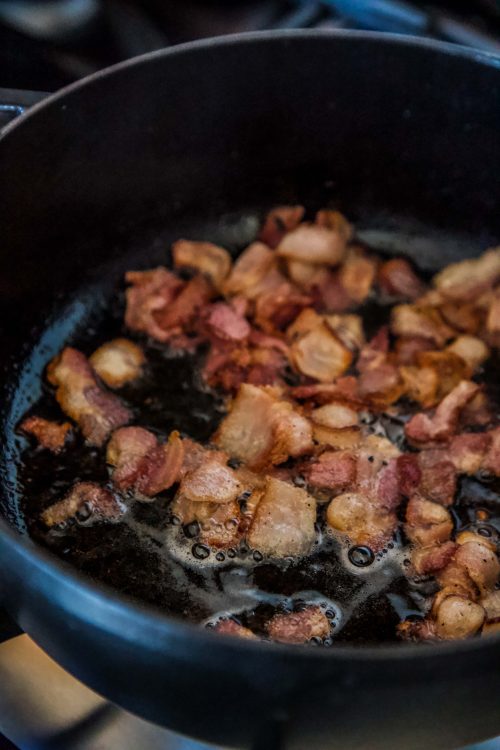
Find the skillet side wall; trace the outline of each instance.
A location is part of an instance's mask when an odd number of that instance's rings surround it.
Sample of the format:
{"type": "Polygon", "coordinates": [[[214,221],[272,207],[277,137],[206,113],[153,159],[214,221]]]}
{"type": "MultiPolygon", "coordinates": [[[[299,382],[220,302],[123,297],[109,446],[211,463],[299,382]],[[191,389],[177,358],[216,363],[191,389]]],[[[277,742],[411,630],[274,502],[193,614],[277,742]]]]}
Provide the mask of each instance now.
{"type": "MultiPolygon", "coordinates": [[[[10,403],[13,356],[19,360],[20,342],[28,341],[62,288],[71,295],[94,268],[111,259],[118,237],[154,213],[166,227],[189,215],[208,217],[283,200],[336,201],[347,211],[408,213],[434,230],[457,232],[470,237],[469,254],[500,235],[499,191],[500,71],[497,63],[428,45],[366,36],[298,33],[194,45],[136,61],[53,100],[10,130],[0,144],[0,270],[4,403],[10,403]]],[[[139,616],[38,557],[28,543],[13,542],[0,528],[0,591],[24,628],[61,664],[103,694],[147,718],[213,742],[247,747],[271,715],[285,717],[283,748],[353,748],[449,748],[500,732],[500,647],[497,639],[458,648],[355,654],[350,649],[321,654],[231,642],[144,615],[139,616]]],[[[0,504],[6,516],[12,510],[8,483],[2,484],[0,504]]]]}

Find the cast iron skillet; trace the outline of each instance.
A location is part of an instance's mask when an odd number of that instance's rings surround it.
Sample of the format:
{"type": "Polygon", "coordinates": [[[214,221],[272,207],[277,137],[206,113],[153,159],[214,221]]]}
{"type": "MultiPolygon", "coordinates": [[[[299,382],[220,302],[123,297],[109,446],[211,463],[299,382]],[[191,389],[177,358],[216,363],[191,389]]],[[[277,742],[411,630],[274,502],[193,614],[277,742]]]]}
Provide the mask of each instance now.
{"type": "Polygon", "coordinates": [[[500,641],[498,637],[427,647],[333,648],[328,651],[244,642],[210,633],[131,602],[84,578],[26,538],[15,478],[19,446],[13,429],[23,410],[37,398],[39,376],[46,362],[71,336],[97,322],[125,267],[146,267],[164,260],[166,244],[179,236],[202,237],[237,245],[254,231],[253,219],[261,208],[283,201],[305,202],[312,208],[332,202],[355,219],[373,241],[411,253],[424,267],[435,267],[476,252],[500,238],[499,186],[500,60],[447,45],[373,34],[317,32],[278,32],[197,42],[139,58],[90,77],[37,105],[6,128],[0,142],[0,282],[3,368],[0,551],[0,594],[5,606],[24,630],[69,671],[108,698],[146,718],[205,741],[246,748],[371,748],[451,748],[499,733],[500,641]]]}

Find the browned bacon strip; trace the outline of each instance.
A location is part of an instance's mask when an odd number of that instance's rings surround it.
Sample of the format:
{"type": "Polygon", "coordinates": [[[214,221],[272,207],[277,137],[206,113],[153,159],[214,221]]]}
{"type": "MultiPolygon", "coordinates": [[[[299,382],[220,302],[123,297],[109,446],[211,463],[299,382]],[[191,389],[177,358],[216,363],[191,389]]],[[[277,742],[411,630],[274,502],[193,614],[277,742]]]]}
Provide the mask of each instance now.
{"type": "Polygon", "coordinates": [[[184,284],[179,278],[162,266],[148,271],[131,271],[126,273],[125,278],[130,285],[126,291],[126,301],[125,324],[132,330],[145,333],[153,338],[163,342],[168,340],[170,334],[161,327],[156,319],[155,314],[171,304],[184,284]]]}

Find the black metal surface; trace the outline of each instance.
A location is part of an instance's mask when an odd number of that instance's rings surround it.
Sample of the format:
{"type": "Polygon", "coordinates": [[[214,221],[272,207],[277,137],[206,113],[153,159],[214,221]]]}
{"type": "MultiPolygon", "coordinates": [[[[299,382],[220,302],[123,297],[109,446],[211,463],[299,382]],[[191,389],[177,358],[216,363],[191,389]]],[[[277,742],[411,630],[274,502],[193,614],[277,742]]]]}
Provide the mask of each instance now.
{"type": "Polygon", "coordinates": [[[367,229],[393,232],[395,245],[407,244],[427,266],[472,254],[500,236],[498,181],[500,110],[500,65],[495,58],[425,43],[353,34],[337,35],[315,32],[241,37],[185,47],[141,59],[68,90],[7,127],[0,145],[0,221],[3,228],[0,268],[3,369],[3,451],[0,505],[5,519],[0,524],[0,594],[23,628],[66,668],[102,694],[141,715],[179,731],[220,744],[250,747],[278,720],[282,747],[297,750],[312,748],[452,748],[499,732],[500,647],[498,638],[420,648],[406,646],[363,650],[344,646],[325,652],[236,641],[212,634],[137,606],[82,578],[11,528],[24,529],[16,504],[16,438],[13,430],[19,414],[36,396],[36,382],[43,365],[76,328],[99,320],[99,311],[132,255],[145,266],[162,258],[167,241],[185,233],[217,239],[230,230],[216,222],[220,214],[250,213],[279,200],[301,200],[312,206],[333,201],[367,229]],[[70,302],[65,315],[47,325],[47,315],[70,302]]]}

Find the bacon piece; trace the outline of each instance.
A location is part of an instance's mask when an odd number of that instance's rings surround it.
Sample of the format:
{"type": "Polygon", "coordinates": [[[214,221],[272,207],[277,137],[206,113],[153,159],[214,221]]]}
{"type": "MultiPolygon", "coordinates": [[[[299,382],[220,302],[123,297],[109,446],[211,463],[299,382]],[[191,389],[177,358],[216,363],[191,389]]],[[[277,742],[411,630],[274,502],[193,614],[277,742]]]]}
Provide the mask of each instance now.
{"type": "Polygon", "coordinates": [[[268,333],[273,334],[284,330],[297,316],[302,310],[312,303],[312,298],[302,293],[298,289],[288,282],[284,281],[281,285],[259,296],[256,301],[254,323],[268,333]]]}
{"type": "Polygon", "coordinates": [[[392,512],[387,511],[382,508],[377,508],[369,496],[356,492],[349,492],[337,496],[328,504],[326,519],[329,526],[347,535],[351,542],[356,545],[364,545],[369,547],[374,551],[380,550],[391,538],[398,524],[396,515],[392,512]]]}
{"type": "Polygon", "coordinates": [[[252,468],[257,468],[272,464],[282,463],[290,456],[296,457],[312,451],[312,431],[310,423],[295,410],[290,403],[279,399],[273,390],[253,386],[249,384],[243,384],[232,404],[230,412],[222,421],[214,438],[216,443],[233,456],[242,459],[252,468]]]}
{"type": "Polygon", "coordinates": [[[293,398],[299,400],[310,400],[316,403],[324,404],[334,401],[339,401],[347,404],[356,409],[363,409],[365,405],[363,401],[359,398],[357,390],[357,379],[353,376],[346,376],[338,379],[333,383],[327,384],[313,384],[294,387],[290,389],[290,393],[293,398]]]}
{"type": "Polygon", "coordinates": [[[427,618],[414,620],[407,620],[400,622],[397,626],[398,635],[405,640],[416,641],[434,640],[436,637],[436,628],[434,620],[427,618]]]}
{"type": "Polygon", "coordinates": [[[417,363],[417,355],[421,352],[434,350],[435,346],[433,341],[420,336],[404,337],[402,337],[397,339],[395,345],[395,352],[398,364],[403,365],[413,365],[417,363]]]}
{"type": "Polygon", "coordinates": [[[207,303],[213,295],[213,287],[205,277],[201,275],[196,275],[186,283],[172,302],[166,306],[158,310],[153,312],[153,316],[160,328],[170,334],[184,332],[186,328],[192,324],[199,312],[207,303]]]}
{"type": "Polygon", "coordinates": [[[126,383],[136,379],[140,376],[145,359],[142,349],[136,344],[128,339],[118,338],[104,344],[94,351],[89,360],[94,370],[104,383],[111,388],[120,388],[126,383]]]}
{"type": "Polygon", "coordinates": [[[220,461],[217,456],[212,456],[208,452],[205,460],[200,466],[184,475],[178,492],[189,500],[195,502],[227,503],[235,500],[242,491],[242,486],[238,480],[234,471],[220,461]]]}
{"type": "Polygon", "coordinates": [[[290,354],[295,367],[303,374],[322,382],[329,382],[345,372],[351,364],[353,356],[351,351],[345,347],[342,343],[329,329],[325,324],[321,324],[298,339],[291,345],[290,354]]]}
{"type": "MultiPolygon", "coordinates": [[[[219,346],[212,346],[207,356],[203,371],[203,378],[210,387],[219,387],[228,392],[236,391],[243,382],[255,385],[269,385],[279,383],[288,361],[283,354],[281,348],[271,346],[269,340],[262,342],[261,346],[246,345],[237,347],[219,346]]],[[[285,349],[287,345],[282,342],[285,349]]]]}
{"type": "Polygon", "coordinates": [[[450,594],[455,594],[474,601],[478,598],[478,590],[465,568],[459,565],[452,559],[445,567],[435,573],[436,579],[442,588],[436,596],[434,601],[437,606],[441,599],[450,594]]]}
{"type": "Polygon", "coordinates": [[[476,337],[468,335],[464,335],[458,337],[454,342],[447,347],[446,351],[457,355],[466,363],[468,370],[466,374],[470,377],[489,357],[489,350],[482,340],[476,337]]]}
{"type": "Polygon", "coordinates": [[[482,462],[482,469],[487,472],[495,476],[500,476],[500,427],[488,432],[492,440],[488,451],[482,462]]]}
{"type": "Polygon", "coordinates": [[[327,313],[343,313],[356,305],[348,293],[347,289],[342,284],[338,270],[333,272],[329,268],[320,266],[311,280],[309,284],[309,290],[315,301],[315,308],[327,313]]]}
{"type": "Polygon", "coordinates": [[[453,528],[452,518],[448,510],[439,504],[415,495],[410,498],[406,511],[406,517],[405,532],[410,541],[423,547],[428,547],[445,542],[450,539],[453,528]]]}
{"type": "Polygon", "coordinates": [[[320,446],[327,446],[339,450],[351,449],[357,447],[362,441],[363,437],[361,431],[358,427],[349,427],[337,429],[317,424],[313,422],[312,425],[314,441],[320,446]]]}
{"type": "Polygon", "coordinates": [[[404,454],[397,457],[397,467],[399,479],[399,488],[402,495],[406,497],[410,497],[419,485],[422,477],[422,473],[418,463],[418,457],[414,454],[404,454]]]}
{"type": "Polygon", "coordinates": [[[224,294],[229,295],[240,294],[249,299],[253,299],[258,288],[264,277],[268,276],[270,272],[275,265],[275,256],[272,250],[261,242],[254,242],[243,251],[236,260],[229,276],[226,280],[223,286],[224,294]]]}
{"type": "Polygon", "coordinates": [[[316,502],[305,490],[271,477],[267,477],[263,494],[257,506],[247,537],[249,545],[262,553],[276,557],[298,557],[308,554],[315,539],[316,502]]]}
{"type": "Polygon", "coordinates": [[[241,537],[240,527],[242,518],[239,504],[235,501],[224,503],[218,503],[191,501],[178,492],[171,506],[171,513],[185,525],[197,521],[200,529],[198,540],[211,547],[220,548],[229,548],[238,544],[241,537]]]}
{"type": "Polygon", "coordinates": [[[493,419],[492,409],[485,393],[480,390],[463,409],[460,416],[460,427],[484,427],[490,424],[493,419]]]}
{"type": "Polygon", "coordinates": [[[390,325],[392,333],[397,336],[414,337],[421,337],[429,339],[435,343],[437,347],[442,347],[454,335],[454,331],[443,320],[438,311],[433,307],[420,304],[405,304],[392,307],[391,315],[391,321],[390,325]]]}
{"type": "Polygon", "coordinates": [[[64,447],[68,436],[72,428],[70,423],[66,422],[62,424],[36,416],[32,416],[23,420],[19,427],[21,431],[35,438],[41,447],[50,451],[55,454],[59,454],[64,447]]]}
{"type": "Polygon", "coordinates": [[[421,478],[418,492],[428,499],[445,506],[450,506],[453,502],[457,485],[457,473],[455,468],[447,451],[439,450],[424,450],[418,456],[418,462],[421,473],[421,478]]]}
{"type": "Polygon", "coordinates": [[[459,545],[455,555],[455,561],[457,565],[465,569],[472,580],[481,592],[485,593],[494,587],[500,573],[500,564],[495,552],[491,549],[486,540],[478,536],[478,541],[467,541],[466,543],[459,545]]]}
{"type": "Polygon", "coordinates": [[[378,283],[382,291],[386,294],[390,296],[414,301],[424,293],[425,289],[425,285],[415,272],[410,263],[405,258],[394,258],[381,265],[378,274],[378,283]]]}
{"type": "Polygon", "coordinates": [[[395,402],[403,395],[404,387],[398,368],[389,362],[384,362],[379,365],[368,368],[362,372],[358,380],[358,389],[359,395],[371,405],[382,408],[395,402]]]}
{"type": "Polygon", "coordinates": [[[419,446],[429,445],[447,441],[451,438],[457,427],[461,411],[464,407],[479,392],[479,386],[472,382],[463,380],[447,395],[439,405],[432,417],[422,413],[414,415],[405,426],[405,434],[410,443],[419,446]]]}
{"type": "Polygon", "coordinates": [[[180,479],[184,456],[184,445],[177,432],[172,432],[166,444],[159,444],[155,436],[146,429],[138,427],[127,427],[115,431],[108,445],[106,457],[108,464],[115,467],[112,475],[113,483],[121,490],[132,489],[138,493],[139,499],[150,498],[167,489],[180,479]]]}
{"type": "Polygon", "coordinates": [[[434,544],[430,546],[417,548],[412,551],[412,564],[417,574],[424,575],[434,574],[439,571],[445,569],[454,556],[458,546],[454,542],[446,541],[441,544],[434,544]]]}
{"type": "Polygon", "coordinates": [[[480,294],[495,285],[500,278],[500,248],[495,248],[487,251],[478,258],[466,260],[449,265],[434,277],[433,284],[440,293],[447,298],[464,302],[473,300],[480,294]]]}
{"type": "Polygon", "coordinates": [[[461,639],[470,637],[476,634],[483,624],[485,617],[485,613],[482,606],[463,597],[454,595],[449,595],[441,602],[434,615],[435,619],[437,636],[444,639],[461,639]]]}
{"type": "Polygon", "coordinates": [[[303,218],[305,211],[304,207],[300,205],[295,205],[291,206],[278,206],[272,209],[267,215],[259,235],[259,240],[273,249],[277,247],[285,235],[297,227],[303,218]]]}
{"type": "Polygon", "coordinates": [[[465,361],[458,355],[448,350],[442,351],[434,351],[422,352],[417,355],[417,363],[420,368],[430,368],[436,371],[438,384],[436,396],[436,400],[440,401],[458,385],[462,379],[468,378],[469,373],[469,369],[465,361]]]}
{"type": "Polygon", "coordinates": [[[329,315],[325,315],[324,319],[329,328],[336,334],[343,344],[353,351],[361,349],[365,345],[365,340],[363,328],[363,322],[361,316],[353,314],[333,314],[329,315]]]}
{"type": "Polygon", "coordinates": [[[332,402],[313,410],[310,416],[314,423],[334,429],[340,429],[348,427],[358,426],[358,415],[356,411],[342,403],[332,402]]]}
{"type": "Polygon", "coordinates": [[[468,334],[475,334],[478,330],[481,324],[482,316],[481,312],[477,309],[473,303],[453,302],[447,302],[438,305],[441,314],[444,319],[451,327],[468,334]]]}
{"type": "Polygon", "coordinates": [[[229,252],[225,249],[219,246],[209,242],[205,242],[191,241],[182,239],[175,242],[172,246],[172,255],[175,268],[191,268],[207,276],[215,288],[220,290],[231,269],[232,261],[229,252]]]}
{"type": "Polygon", "coordinates": [[[352,453],[345,451],[326,451],[319,456],[316,460],[308,465],[304,471],[304,475],[309,485],[321,489],[326,489],[338,493],[342,492],[354,486],[356,479],[356,460],[352,453]]]}
{"type": "Polygon", "coordinates": [[[288,260],[286,264],[288,276],[293,282],[303,289],[309,289],[314,281],[319,267],[313,264],[300,261],[288,260]]]}
{"type": "Polygon", "coordinates": [[[224,619],[218,621],[213,630],[224,635],[234,636],[250,640],[258,640],[258,637],[249,629],[232,619],[224,619]]]}
{"type": "Polygon", "coordinates": [[[418,403],[424,408],[429,408],[435,405],[438,400],[437,395],[439,384],[439,378],[437,370],[432,367],[400,366],[399,373],[403,383],[404,395],[408,398],[418,403]]]}
{"type": "Polygon", "coordinates": [[[305,643],[314,638],[324,639],[330,635],[331,629],[330,623],[323,611],[317,606],[307,606],[301,611],[282,614],[275,614],[267,624],[266,629],[269,635],[272,640],[284,643],[305,643]]]}
{"type": "Polygon", "coordinates": [[[315,224],[335,231],[340,234],[346,243],[351,241],[354,235],[354,231],[353,227],[344,215],[340,211],[328,209],[324,209],[317,212],[315,218],[315,224]]]}
{"type": "Polygon", "coordinates": [[[247,319],[230,305],[224,302],[216,302],[210,306],[207,312],[206,323],[209,332],[221,340],[233,342],[241,342],[247,340],[250,334],[251,329],[247,319]]]}
{"type": "Polygon", "coordinates": [[[46,526],[51,527],[61,524],[65,524],[68,520],[80,516],[85,520],[92,518],[99,521],[116,521],[124,514],[125,508],[110,491],[93,482],[79,482],[73,486],[65,497],[48,508],[41,514],[41,518],[46,526]]]}
{"type": "Polygon", "coordinates": [[[145,333],[158,341],[164,342],[168,340],[170,334],[160,327],[155,317],[156,313],[171,304],[180,290],[183,286],[183,282],[163,266],[146,271],[128,271],[125,276],[127,282],[131,284],[126,291],[126,302],[125,323],[127,327],[133,330],[145,333]]]}
{"type": "Polygon", "coordinates": [[[465,433],[453,437],[447,452],[457,472],[463,474],[474,474],[479,471],[491,444],[491,435],[487,433],[465,433]]]}
{"type": "Polygon", "coordinates": [[[56,398],[62,409],[66,414],[77,422],[88,443],[98,447],[102,445],[113,430],[121,426],[130,420],[131,414],[116,396],[105,391],[98,383],[94,373],[86,357],[80,351],[67,346],[62,352],[49,363],[47,370],[47,377],[50,383],[57,387],[56,398]]]}
{"type": "Polygon", "coordinates": [[[339,282],[346,292],[351,301],[357,305],[362,304],[367,298],[371,290],[375,280],[377,269],[377,263],[374,259],[367,256],[360,249],[350,248],[346,258],[339,270],[338,274],[339,282]]]}
{"type": "Polygon", "coordinates": [[[335,265],[341,262],[345,254],[346,244],[344,237],[337,231],[320,226],[307,224],[304,223],[285,235],[277,247],[276,252],[281,257],[313,264],[321,264],[335,265]]]}
{"type": "Polygon", "coordinates": [[[483,596],[481,600],[481,604],[485,610],[486,614],[487,621],[500,619],[500,589],[497,589],[483,596]]]}

